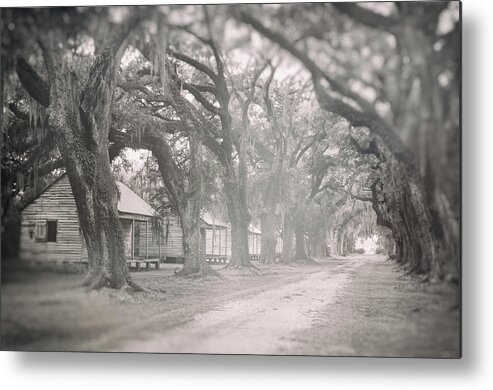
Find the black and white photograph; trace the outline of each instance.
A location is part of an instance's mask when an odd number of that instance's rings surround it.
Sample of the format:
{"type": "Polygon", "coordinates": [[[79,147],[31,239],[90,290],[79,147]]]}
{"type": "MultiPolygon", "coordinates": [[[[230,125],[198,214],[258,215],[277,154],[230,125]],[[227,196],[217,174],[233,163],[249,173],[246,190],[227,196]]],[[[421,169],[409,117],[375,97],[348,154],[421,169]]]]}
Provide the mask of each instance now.
{"type": "Polygon", "coordinates": [[[94,352],[129,352],[133,353],[459,359],[462,355],[462,261],[461,192],[462,134],[462,95],[462,4],[457,1],[379,2],[118,5],[1,7],[1,307],[1,350],[6,351],[94,352]]]}

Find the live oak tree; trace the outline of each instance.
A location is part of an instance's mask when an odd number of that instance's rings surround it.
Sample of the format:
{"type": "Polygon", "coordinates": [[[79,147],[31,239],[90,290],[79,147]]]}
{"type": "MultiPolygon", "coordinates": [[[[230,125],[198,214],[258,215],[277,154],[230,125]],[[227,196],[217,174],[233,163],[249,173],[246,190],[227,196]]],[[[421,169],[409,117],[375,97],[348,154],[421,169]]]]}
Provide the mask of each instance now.
{"type": "Polygon", "coordinates": [[[35,50],[43,59],[42,73],[36,71],[29,61],[29,50],[19,52],[16,58],[15,70],[22,85],[35,102],[37,108],[47,119],[49,130],[54,136],[73,192],[81,227],[88,253],[89,269],[83,284],[92,288],[104,287],[121,288],[129,285],[138,288],[130,279],[124,255],[123,233],[117,210],[118,192],[111,172],[108,145],[111,109],[116,85],[116,76],[127,37],[132,28],[136,27],[140,19],[140,11],[103,9],[83,10],[73,8],[63,11],[51,9],[11,10],[7,16],[15,34],[19,34],[23,41],[31,43],[26,49],[35,50]]]}
{"type": "MultiPolygon", "coordinates": [[[[218,275],[207,263],[202,243],[204,238],[201,227],[201,216],[204,209],[203,204],[204,191],[203,164],[204,166],[202,140],[210,125],[202,113],[183,97],[175,67],[169,63],[164,65],[159,73],[150,77],[148,63],[144,63],[139,69],[133,69],[119,85],[126,95],[119,104],[118,122],[125,131],[119,134],[124,144],[134,148],[144,148],[150,150],[156,159],[162,180],[167,190],[171,203],[179,218],[182,234],[182,242],[184,262],[183,268],[176,273],[180,276],[195,276],[218,275]],[[144,78],[135,77],[135,73],[144,75],[144,78]]],[[[142,50],[149,59],[153,51],[147,47],[142,50]]]]}
{"type": "Polygon", "coordinates": [[[294,259],[302,260],[307,258],[305,240],[305,220],[303,216],[306,208],[305,202],[306,194],[306,178],[303,158],[311,152],[311,147],[317,143],[323,132],[322,123],[311,119],[316,117],[316,110],[312,110],[313,99],[307,91],[307,83],[292,76],[279,80],[275,78],[275,68],[272,68],[267,78],[262,85],[262,98],[258,105],[262,107],[263,115],[268,125],[256,130],[252,153],[257,157],[254,163],[262,165],[259,178],[261,196],[260,209],[260,216],[262,231],[262,239],[261,262],[272,263],[276,257],[276,245],[279,228],[281,228],[284,245],[281,261],[288,263],[294,259]],[[294,256],[291,250],[294,235],[298,238],[296,242],[294,256]]]}
{"type": "MultiPolygon", "coordinates": [[[[232,92],[228,80],[226,64],[221,54],[219,46],[214,34],[214,30],[218,23],[212,23],[209,16],[208,9],[204,7],[199,20],[194,24],[199,27],[191,26],[179,26],[181,30],[176,42],[172,38],[168,52],[171,57],[195,70],[198,82],[192,79],[181,79],[181,86],[186,91],[200,104],[202,108],[216,125],[210,126],[204,133],[203,143],[212,152],[223,167],[222,183],[232,231],[232,257],[228,267],[251,267],[248,245],[248,230],[251,220],[247,198],[247,174],[245,142],[246,134],[233,126],[233,120],[230,109],[230,104],[232,92]],[[180,38],[183,34],[192,36],[198,45],[194,51],[203,55],[203,61],[182,48],[187,47],[180,38]],[[204,58],[213,58],[214,66],[208,64],[204,58]],[[198,28],[198,33],[192,28],[198,28]]],[[[215,21],[220,17],[216,14],[215,21]]]]}
{"type": "Polygon", "coordinates": [[[371,187],[375,180],[381,162],[372,154],[374,141],[369,142],[370,146],[364,146],[360,144],[356,137],[367,139],[369,133],[362,128],[356,129],[350,129],[346,120],[336,120],[323,140],[311,149],[308,165],[311,178],[310,198],[324,210],[319,210],[319,214],[326,214],[326,223],[321,226],[317,219],[312,217],[315,223],[311,236],[317,231],[323,230],[328,233],[327,239],[331,255],[344,255],[353,250],[356,238],[360,236],[367,237],[372,236],[376,229],[377,216],[372,212],[372,192],[371,187]]]}
{"type": "MultiPolygon", "coordinates": [[[[277,242],[276,231],[276,211],[279,205],[283,211],[283,241],[286,245],[281,259],[286,263],[291,261],[291,245],[293,229],[292,220],[293,216],[292,187],[296,185],[293,175],[293,169],[299,160],[297,154],[302,145],[301,141],[295,148],[293,145],[295,141],[295,110],[300,100],[302,90],[290,92],[291,84],[287,81],[283,91],[275,91],[279,94],[273,100],[272,84],[276,70],[273,69],[265,84],[263,100],[265,113],[270,125],[270,131],[273,142],[272,152],[273,158],[270,167],[270,177],[264,193],[262,220],[262,246],[261,261],[268,263],[273,262],[276,255],[275,251],[277,242]],[[289,97],[291,92],[294,98],[289,97]],[[273,101],[276,100],[276,106],[273,101]]],[[[299,241],[296,247],[299,252],[299,241]]]]}
{"type": "Polygon", "coordinates": [[[18,254],[18,249],[20,229],[20,209],[37,195],[53,178],[62,166],[60,157],[55,145],[55,139],[49,134],[44,135],[45,130],[39,119],[35,120],[29,113],[27,99],[23,94],[21,89],[16,87],[18,83],[11,83],[10,87],[14,88],[15,92],[5,94],[9,101],[5,103],[9,109],[5,114],[2,129],[1,153],[2,159],[1,165],[2,231],[2,259],[15,258],[18,254]]]}
{"type": "Polygon", "coordinates": [[[10,208],[10,203],[14,198],[20,196],[22,202],[29,201],[35,193],[47,183],[43,179],[55,170],[62,167],[60,156],[56,149],[55,138],[46,130],[47,123],[40,118],[35,119],[29,111],[28,97],[22,95],[22,91],[17,91],[6,103],[8,110],[5,115],[2,136],[2,223],[5,214],[10,208]]]}

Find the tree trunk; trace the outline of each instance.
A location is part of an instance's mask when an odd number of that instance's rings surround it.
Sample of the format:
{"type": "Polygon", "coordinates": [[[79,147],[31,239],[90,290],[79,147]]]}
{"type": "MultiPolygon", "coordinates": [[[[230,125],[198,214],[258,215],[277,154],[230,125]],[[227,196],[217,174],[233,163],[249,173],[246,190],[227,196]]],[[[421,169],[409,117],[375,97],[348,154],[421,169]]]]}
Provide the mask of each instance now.
{"type": "MultiPolygon", "coordinates": [[[[142,145],[151,150],[157,160],[161,176],[170,196],[172,202],[178,213],[182,235],[182,244],[184,264],[181,270],[175,274],[179,276],[202,276],[216,273],[206,261],[205,252],[202,243],[204,239],[201,229],[201,213],[203,205],[202,145],[200,134],[190,131],[188,132],[189,150],[189,166],[187,178],[174,162],[171,148],[168,143],[165,132],[160,129],[149,128],[144,135],[142,145]]],[[[183,118],[187,117],[181,112],[183,118]]]]}
{"type": "Polygon", "coordinates": [[[288,211],[284,217],[283,234],[282,262],[289,263],[293,260],[292,256],[293,242],[294,228],[292,219],[288,211]]]}
{"type": "Polygon", "coordinates": [[[182,209],[179,214],[180,224],[182,231],[182,243],[184,262],[182,269],[175,273],[178,276],[194,276],[194,277],[210,275],[218,275],[206,261],[203,243],[205,239],[204,232],[200,227],[201,222],[200,215],[201,208],[196,205],[194,201],[189,201],[182,209]]]}
{"type": "Polygon", "coordinates": [[[200,225],[201,225],[201,215],[203,199],[202,151],[202,145],[199,136],[190,132],[189,137],[189,152],[190,164],[188,174],[188,190],[179,201],[179,211],[180,223],[182,231],[182,243],[184,259],[184,264],[181,270],[175,274],[179,276],[186,276],[191,275],[196,276],[215,275],[217,274],[206,261],[202,240],[206,238],[202,236],[200,225]]]}
{"type": "Polygon", "coordinates": [[[276,259],[276,252],[277,236],[276,232],[277,228],[276,209],[278,201],[279,185],[282,167],[282,161],[276,157],[274,162],[272,165],[272,171],[269,182],[266,187],[263,200],[263,211],[261,217],[262,238],[261,251],[261,263],[274,263],[276,259]]]}
{"type": "Polygon", "coordinates": [[[120,288],[130,285],[137,287],[131,282],[124,254],[124,245],[123,232],[117,208],[118,198],[118,190],[111,170],[108,149],[108,138],[111,106],[114,92],[115,60],[108,51],[96,58],[90,72],[88,81],[83,91],[78,89],[78,80],[60,64],[55,75],[51,78],[50,105],[47,111],[51,130],[55,133],[58,147],[64,162],[75,200],[80,223],[86,244],[89,261],[89,270],[82,284],[93,288],[105,287],[120,288]]]}
{"type": "Polygon", "coordinates": [[[277,242],[276,227],[276,218],[275,211],[270,210],[266,210],[261,219],[261,229],[262,233],[261,248],[261,256],[260,260],[262,263],[271,264],[275,262],[276,258],[276,246],[277,242]]]}
{"type": "MultiPolygon", "coordinates": [[[[68,174],[75,200],[78,206],[79,219],[85,240],[88,254],[89,270],[82,284],[94,288],[106,287],[121,288],[131,283],[124,252],[124,245],[123,232],[117,209],[118,193],[116,185],[109,169],[103,170],[97,174],[92,192],[85,194],[76,190],[78,184],[74,184],[74,173],[68,174]],[[81,212],[79,210],[90,210],[81,212]]],[[[67,167],[67,172],[71,171],[67,167]]]]}
{"type": "Polygon", "coordinates": [[[305,232],[303,224],[299,223],[296,223],[294,232],[295,234],[295,249],[296,247],[295,255],[295,259],[298,260],[306,260],[307,258],[306,252],[305,249],[305,232]]]}
{"type": "Polygon", "coordinates": [[[331,256],[332,256],[336,257],[340,255],[338,248],[338,234],[339,230],[340,229],[336,228],[332,231],[331,238],[331,256]]]}
{"type": "Polygon", "coordinates": [[[86,244],[88,255],[89,269],[83,283],[92,288],[107,286],[113,288],[121,288],[130,285],[137,287],[131,282],[124,254],[124,244],[123,233],[117,209],[118,192],[114,177],[112,175],[108,150],[108,140],[110,121],[110,114],[115,88],[117,67],[122,53],[120,49],[128,32],[128,26],[121,28],[111,44],[100,50],[94,59],[87,76],[81,77],[66,63],[66,36],[62,30],[48,25],[50,31],[38,37],[38,42],[40,46],[50,83],[46,83],[24,59],[18,59],[16,71],[23,86],[33,99],[45,108],[49,126],[55,137],[74,196],[81,228],[86,244]]]}
{"type": "Polygon", "coordinates": [[[239,150],[238,173],[236,176],[232,162],[226,168],[226,173],[223,178],[224,187],[227,205],[232,231],[232,257],[227,266],[236,268],[243,267],[253,267],[250,259],[248,243],[248,234],[251,217],[248,209],[247,196],[247,153],[246,142],[244,135],[241,138],[241,144],[239,150]]]}
{"type": "Polygon", "coordinates": [[[232,243],[232,257],[227,267],[232,267],[236,268],[243,267],[252,267],[249,254],[248,241],[248,229],[250,221],[250,216],[246,207],[240,199],[239,195],[235,190],[234,185],[227,184],[226,192],[228,212],[231,225],[232,243]]]}
{"type": "Polygon", "coordinates": [[[345,245],[346,239],[345,241],[346,235],[345,231],[343,231],[339,233],[338,246],[338,251],[341,256],[346,256],[345,245]]]}

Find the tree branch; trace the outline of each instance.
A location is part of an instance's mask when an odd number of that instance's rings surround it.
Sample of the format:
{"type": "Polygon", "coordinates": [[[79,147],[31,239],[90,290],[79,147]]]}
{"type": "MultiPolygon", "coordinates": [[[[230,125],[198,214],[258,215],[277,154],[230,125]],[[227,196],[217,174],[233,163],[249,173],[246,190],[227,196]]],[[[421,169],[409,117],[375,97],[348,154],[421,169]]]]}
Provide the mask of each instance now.
{"type": "Polygon", "coordinates": [[[369,27],[383,31],[386,31],[392,34],[396,34],[399,27],[399,20],[396,18],[383,16],[366,8],[360,6],[357,4],[340,2],[342,3],[331,3],[332,6],[342,13],[350,17],[354,20],[369,27]]]}
{"type": "Polygon", "coordinates": [[[377,189],[377,186],[380,181],[380,178],[378,178],[372,183],[371,187],[372,197],[372,207],[377,217],[377,225],[383,226],[388,228],[392,230],[392,225],[389,220],[386,219],[380,209],[379,205],[377,189]]]}
{"type": "Polygon", "coordinates": [[[183,84],[183,88],[190,92],[195,98],[204,108],[212,113],[219,115],[221,114],[221,110],[208,101],[193,84],[191,84],[184,82],[183,84]]]}
{"type": "Polygon", "coordinates": [[[213,82],[216,82],[217,77],[213,70],[209,67],[190,57],[182,53],[177,52],[171,49],[168,49],[168,53],[175,58],[190,65],[199,71],[209,76],[213,82]]]}
{"type": "Polygon", "coordinates": [[[16,72],[23,87],[29,94],[35,100],[44,107],[48,107],[50,103],[50,89],[48,83],[43,79],[39,75],[23,57],[18,57],[17,60],[16,72]]]}
{"type": "Polygon", "coordinates": [[[364,126],[369,128],[373,133],[377,134],[396,157],[398,159],[406,164],[408,168],[412,169],[414,165],[414,154],[408,149],[385,121],[379,117],[371,105],[359,96],[353,93],[330,77],[323,71],[303,52],[296,47],[280,34],[269,29],[257,20],[245,12],[241,11],[235,16],[241,21],[249,25],[266,37],[280,46],[302,62],[312,75],[317,98],[322,108],[327,111],[335,113],[347,119],[354,126],[364,126]],[[336,91],[353,100],[363,107],[367,112],[359,111],[353,107],[339,99],[332,98],[321,86],[321,79],[327,80],[332,88],[336,91]]]}

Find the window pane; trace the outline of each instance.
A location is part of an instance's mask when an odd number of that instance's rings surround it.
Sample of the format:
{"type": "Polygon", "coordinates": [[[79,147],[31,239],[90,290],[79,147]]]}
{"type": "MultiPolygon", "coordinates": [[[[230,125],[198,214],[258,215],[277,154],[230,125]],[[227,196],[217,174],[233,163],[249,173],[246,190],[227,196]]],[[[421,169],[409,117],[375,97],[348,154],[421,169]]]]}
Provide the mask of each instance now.
{"type": "Polygon", "coordinates": [[[47,221],[47,241],[54,242],[58,241],[57,240],[57,221],[47,221]]]}
{"type": "Polygon", "coordinates": [[[35,237],[37,241],[45,241],[46,239],[46,221],[36,221],[36,224],[35,237]]]}

